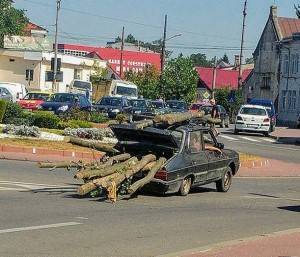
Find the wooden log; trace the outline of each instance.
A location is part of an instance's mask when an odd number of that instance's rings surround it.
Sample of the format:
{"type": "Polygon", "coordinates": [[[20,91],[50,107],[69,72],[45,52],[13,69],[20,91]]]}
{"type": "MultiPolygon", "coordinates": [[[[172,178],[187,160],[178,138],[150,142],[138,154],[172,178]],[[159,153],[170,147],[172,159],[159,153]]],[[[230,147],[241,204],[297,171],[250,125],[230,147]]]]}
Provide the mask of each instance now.
{"type": "Polygon", "coordinates": [[[212,118],[211,115],[208,114],[203,116],[203,120],[205,120],[209,123],[221,123],[221,119],[217,118],[212,118]]]}
{"type": "Polygon", "coordinates": [[[155,164],[151,169],[147,175],[143,178],[137,181],[133,184],[130,187],[127,191],[129,194],[133,194],[137,190],[142,187],[146,184],[150,182],[153,177],[155,176],[156,172],[162,168],[166,161],[166,158],[162,157],[155,163],[155,164]]]}
{"type": "Polygon", "coordinates": [[[150,162],[146,164],[144,168],[141,169],[142,172],[146,171],[150,171],[156,163],[156,161],[152,161],[154,162],[150,162]]]}
{"type": "Polygon", "coordinates": [[[118,176],[119,174],[117,173],[113,173],[115,174],[112,174],[102,178],[96,179],[92,181],[90,181],[81,186],[77,189],[77,194],[81,195],[85,195],[94,190],[98,188],[97,187],[101,186],[106,187],[107,185],[107,181],[111,180],[118,176]]]}
{"type": "Polygon", "coordinates": [[[201,118],[204,116],[204,112],[200,111],[202,112],[191,113],[187,112],[183,113],[172,113],[160,115],[156,115],[153,120],[157,123],[160,122],[164,122],[170,125],[171,125],[175,123],[185,121],[190,119],[201,118]]]}
{"type": "Polygon", "coordinates": [[[81,179],[89,179],[97,177],[104,177],[120,170],[128,168],[128,166],[135,165],[138,161],[137,157],[133,157],[121,163],[118,163],[114,165],[93,170],[84,170],[77,173],[74,177],[74,178],[81,179]]]}
{"type": "Polygon", "coordinates": [[[126,154],[121,154],[110,158],[104,163],[100,165],[95,165],[94,167],[90,167],[90,169],[80,170],[82,171],[77,172],[74,178],[79,179],[90,178],[95,174],[97,174],[99,170],[102,170],[112,165],[121,161],[125,161],[129,159],[131,157],[130,154],[124,153],[126,154]]]}
{"type": "Polygon", "coordinates": [[[65,136],[64,139],[65,142],[68,142],[73,144],[78,145],[89,148],[99,150],[97,151],[102,151],[106,152],[110,154],[116,154],[120,152],[111,145],[112,144],[104,143],[94,142],[82,139],[75,137],[69,136],[65,136]]]}
{"type": "Polygon", "coordinates": [[[141,122],[137,122],[135,125],[135,129],[140,130],[144,129],[146,127],[152,126],[153,124],[153,120],[145,120],[141,122]]]}
{"type": "Polygon", "coordinates": [[[151,162],[156,160],[156,156],[152,154],[151,154],[144,156],[137,164],[130,168],[124,173],[122,173],[117,177],[112,181],[114,181],[116,186],[120,185],[126,178],[129,178],[142,169],[147,165],[147,163],[151,162]]]}
{"type": "Polygon", "coordinates": [[[38,162],[37,165],[40,168],[78,168],[85,164],[82,164],[78,163],[70,161],[70,162],[63,161],[61,162],[38,162]]]}

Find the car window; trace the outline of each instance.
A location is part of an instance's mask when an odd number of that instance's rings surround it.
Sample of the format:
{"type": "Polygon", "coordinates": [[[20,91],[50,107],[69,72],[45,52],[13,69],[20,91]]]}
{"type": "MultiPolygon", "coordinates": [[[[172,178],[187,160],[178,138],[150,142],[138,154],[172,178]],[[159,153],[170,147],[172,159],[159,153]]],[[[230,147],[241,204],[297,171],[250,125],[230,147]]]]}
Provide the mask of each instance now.
{"type": "Polygon", "coordinates": [[[248,107],[244,107],[240,110],[240,114],[254,115],[261,116],[265,115],[266,117],[267,113],[265,109],[257,108],[248,107]]]}
{"type": "Polygon", "coordinates": [[[213,138],[210,132],[208,131],[203,131],[203,138],[204,144],[213,145],[215,144],[213,143],[215,143],[213,138]]]}
{"type": "Polygon", "coordinates": [[[190,133],[189,144],[189,152],[192,153],[198,153],[203,150],[202,141],[200,135],[200,131],[194,131],[190,133]]]}
{"type": "Polygon", "coordinates": [[[182,141],[182,136],[183,136],[182,132],[174,130],[174,131],[171,132],[171,134],[175,141],[178,147],[181,145],[182,141]]]}
{"type": "Polygon", "coordinates": [[[218,108],[219,106],[219,112],[222,113],[220,112],[225,113],[226,113],[226,111],[224,107],[219,105],[218,108]]]}

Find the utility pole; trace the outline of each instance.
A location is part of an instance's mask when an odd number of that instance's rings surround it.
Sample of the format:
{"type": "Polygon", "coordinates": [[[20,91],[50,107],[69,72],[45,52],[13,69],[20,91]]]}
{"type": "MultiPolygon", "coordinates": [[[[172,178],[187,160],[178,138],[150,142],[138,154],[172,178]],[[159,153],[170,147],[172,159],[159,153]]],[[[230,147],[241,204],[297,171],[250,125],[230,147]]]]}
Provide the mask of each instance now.
{"type": "Polygon", "coordinates": [[[166,37],[167,21],[167,15],[165,15],[164,30],[162,45],[161,60],[161,73],[163,72],[165,59],[165,51],[166,37]]]}
{"type": "Polygon", "coordinates": [[[214,99],[215,87],[216,83],[216,79],[217,65],[217,59],[215,55],[214,59],[213,70],[213,74],[212,89],[212,99],[214,99]]]}
{"type": "Polygon", "coordinates": [[[123,58],[124,42],[124,26],[122,29],[122,35],[121,50],[120,65],[120,70],[119,74],[121,79],[122,79],[123,67],[123,58]]]}
{"type": "Polygon", "coordinates": [[[238,84],[238,89],[242,89],[242,68],[243,54],[244,38],[245,25],[245,21],[247,13],[246,14],[247,4],[247,0],[245,0],[243,14],[243,25],[242,30],[241,43],[240,56],[239,63],[239,67],[238,84]]]}
{"type": "Polygon", "coordinates": [[[55,29],[55,48],[54,59],[53,78],[52,91],[55,92],[57,91],[57,62],[58,44],[58,19],[59,15],[60,5],[61,0],[57,0],[56,20],[55,29]]]}

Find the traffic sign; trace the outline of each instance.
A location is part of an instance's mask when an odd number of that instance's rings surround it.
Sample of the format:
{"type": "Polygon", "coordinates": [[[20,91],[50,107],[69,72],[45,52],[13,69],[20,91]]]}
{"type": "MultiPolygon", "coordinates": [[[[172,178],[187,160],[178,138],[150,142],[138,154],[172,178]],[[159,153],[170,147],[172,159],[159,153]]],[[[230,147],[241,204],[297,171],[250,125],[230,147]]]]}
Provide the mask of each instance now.
{"type": "Polygon", "coordinates": [[[235,94],[235,90],[231,90],[228,97],[228,102],[230,103],[234,103],[236,100],[235,94]]]}

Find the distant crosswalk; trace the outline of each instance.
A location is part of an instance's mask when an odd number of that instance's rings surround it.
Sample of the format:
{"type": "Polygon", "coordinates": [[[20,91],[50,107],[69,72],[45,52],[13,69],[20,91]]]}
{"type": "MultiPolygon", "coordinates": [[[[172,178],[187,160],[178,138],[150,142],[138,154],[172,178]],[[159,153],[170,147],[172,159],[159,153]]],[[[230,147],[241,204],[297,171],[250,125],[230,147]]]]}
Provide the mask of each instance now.
{"type": "Polygon", "coordinates": [[[219,139],[223,139],[221,138],[231,141],[237,141],[254,142],[258,143],[261,142],[266,142],[273,143],[277,142],[277,140],[272,138],[264,137],[256,137],[250,136],[238,135],[234,135],[220,134],[218,137],[219,139]]]}

